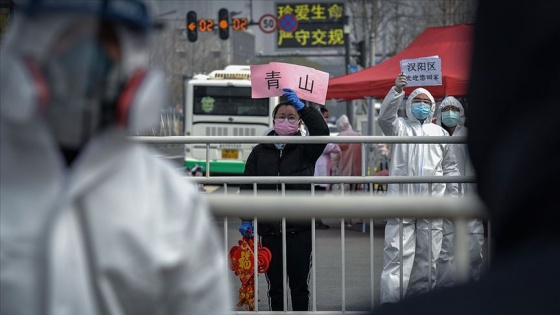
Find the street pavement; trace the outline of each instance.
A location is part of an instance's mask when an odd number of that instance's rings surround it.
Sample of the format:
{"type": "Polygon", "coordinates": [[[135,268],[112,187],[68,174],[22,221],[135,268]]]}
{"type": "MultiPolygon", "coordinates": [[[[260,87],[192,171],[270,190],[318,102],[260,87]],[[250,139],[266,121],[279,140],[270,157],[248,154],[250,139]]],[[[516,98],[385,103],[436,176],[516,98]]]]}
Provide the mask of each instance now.
{"type": "MultiPolygon", "coordinates": [[[[313,308],[313,277],[310,278],[311,310],[324,311],[367,311],[380,305],[379,300],[379,285],[381,272],[383,264],[384,221],[375,220],[373,226],[373,272],[371,267],[372,247],[369,218],[364,224],[356,224],[355,218],[351,227],[344,227],[344,243],[342,243],[342,230],[341,223],[335,219],[323,219],[324,223],[331,227],[326,230],[316,230],[316,245],[313,260],[316,270],[316,291],[316,308],[313,308]],[[342,248],[344,244],[344,271],[342,260],[342,248]],[[372,297],[374,303],[372,307],[372,297]]],[[[227,253],[241,238],[238,228],[241,223],[239,219],[232,219],[228,221],[227,234],[227,253]]],[[[265,275],[260,273],[258,277],[259,300],[258,309],[262,311],[269,311],[267,296],[267,285],[265,275]]],[[[231,270],[230,279],[235,300],[237,298],[241,281],[231,270]]],[[[224,228],[224,219],[216,218],[218,228],[223,232],[224,228]]],[[[487,263],[487,238],[483,250],[485,266],[487,263]]],[[[288,293],[288,309],[291,310],[290,298],[288,293]]],[[[245,310],[241,307],[236,310],[245,310]]]]}
{"type": "MultiPolygon", "coordinates": [[[[344,228],[345,275],[344,286],[342,278],[343,271],[342,264],[341,222],[334,219],[323,219],[324,223],[330,226],[328,230],[316,230],[316,252],[313,260],[316,270],[316,311],[342,311],[343,300],[344,298],[345,311],[366,311],[371,309],[371,299],[373,295],[377,306],[379,302],[379,279],[382,266],[383,238],[383,225],[379,223],[374,223],[374,239],[373,243],[374,253],[373,259],[374,263],[373,272],[374,293],[371,289],[371,267],[370,263],[371,249],[369,224],[367,223],[364,234],[362,224],[353,224],[352,227],[344,228]],[[343,285],[345,293],[343,297],[343,285]]],[[[227,251],[238,242],[241,237],[238,228],[240,223],[239,219],[228,220],[227,234],[228,238],[227,251]]],[[[265,275],[259,273],[259,311],[268,311],[267,286],[265,275]]],[[[231,271],[230,281],[235,299],[241,282],[237,276],[231,271]]],[[[224,226],[224,220],[217,218],[217,225],[223,232],[224,226]]],[[[313,277],[310,278],[311,303],[313,303],[313,277]]],[[[291,311],[291,306],[288,293],[288,306],[291,311]]]]}

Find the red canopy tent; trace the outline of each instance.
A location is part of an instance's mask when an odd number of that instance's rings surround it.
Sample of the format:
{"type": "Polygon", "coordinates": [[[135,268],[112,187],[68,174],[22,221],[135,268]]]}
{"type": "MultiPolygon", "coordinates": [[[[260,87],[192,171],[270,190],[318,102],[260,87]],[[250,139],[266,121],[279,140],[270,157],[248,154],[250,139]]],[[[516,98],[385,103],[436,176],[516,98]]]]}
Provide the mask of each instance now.
{"type": "MultiPolygon", "coordinates": [[[[426,86],[425,88],[431,92],[435,98],[442,98],[449,95],[460,97],[466,95],[469,79],[473,24],[459,24],[450,26],[427,28],[422,34],[399,53],[379,64],[354,73],[330,79],[327,94],[327,99],[339,99],[350,100],[368,97],[383,98],[394,84],[397,76],[400,72],[400,60],[438,55],[441,59],[442,75],[443,86],[426,86]]],[[[414,88],[405,88],[406,95],[410,93],[414,88]]]]}

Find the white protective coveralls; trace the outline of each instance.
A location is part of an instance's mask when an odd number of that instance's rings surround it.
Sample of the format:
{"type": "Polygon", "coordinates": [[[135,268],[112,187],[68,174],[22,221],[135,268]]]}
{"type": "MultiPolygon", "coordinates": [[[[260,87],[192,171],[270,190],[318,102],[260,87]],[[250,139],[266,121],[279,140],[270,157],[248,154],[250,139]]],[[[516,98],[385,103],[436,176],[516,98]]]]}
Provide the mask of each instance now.
{"type": "MultiPolygon", "coordinates": [[[[0,162],[0,289],[2,296],[0,313],[9,315],[50,314],[75,314],[86,315],[109,314],[228,314],[232,307],[224,249],[219,242],[218,233],[206,203],[193,184],[184,178],[170,163],[160,159],[145,146],[129,139],[127,135],[152,125],[141,120],[157,121],[160,103],[145,95],[158,89],[150,81],[151,73],[144,83],[153,90],[140,88],[133,102],[129,119],[128,130],[109,126],[90,138],[72,164],[68,166],[35,98],[39,92],[33,84],[24,84],[30,76],[21,62],[22,56],[35,59],[41,70],[48,41],[57,37],[69,20],[64,18],[54,20],[44,17],[29,20],[26,16],[17,16],[4,38],[0,59],[0,150],[2,154],[0,162]]],[[[85,21],[80,15],[73,23],[85,21]]],[[[123,56],[138,50],[125,51],[123,56]]]]}
{"type": "MultiPolygon", "coordinates": [[[[381,276],[380,289],[380,295],[381,303],[393,303],[399,301],[401,296],[400,290],[401,262],[399,258],[400,244],[399,227],[402,221],[403,234],[402,239],[402,257],[403,297],[419,293],[426,292],[434,287],[436,274],[436,261],[441,250],[442,234],[442,219],[405,218],[401,219],[393,218],[388,218],[385,230],[384,265],[381,276]]],[[[435,102],[431,94],[426,89],[420,88],[415,89],[409,96],[406,102],[406,119],[397,115],[399,107],[405,95],[404,91],[399,94],[393,86],[382,103],[378,119],[379,127],[386,136],[449,136],[448,132],[439,126],[431,122],[435,109],[435,102]],[[412,99],[420,94],[426,94],[432,102],[430,113],[423,123],[414,117],[411,110],[412,99]]],[[[452,149],[447,143],[440,144],[394,144],[392,151],[392,157],[389,168],[389,176],[460,176],[452,149]]],[[[429,196],[429,184],[389,184],[387,192],[393,195],[414,196],[429,196]]],[[[444,196],[446,192],[446,183],[432,183],[432,196],[444,196]]],[[[457,196],[457,185],[452,185],[448,193],[457,196]]]]}
{"type": "MultiPolygon", "coordinates": [[[[445,287],[452,286],[455,282],[454,253],[454,225],[452,221],[448,219],[443,219],[443,235],[442,248],[437,263],[437,270],[436,287],[445,287]]],[[[469,256],[469,274],[471,279],[478,280],[482,270],[484,237],[484,228],[482,219],[473,219],[467,221],[467,244],[469,256]]],[[[442,109],[448,106],[452,106],[459,109],[460,118],[451,136],[467,136],[467,128],[464,126],[465,122],[465,113],[464,108],[458,99],[452,96],[448,96],[440,103],[438,112],[436,124],[442,126],[442,109]]],[[[451,144],[454,148],[457,164],[459,171],[462,176],[475,176],[475,172],[469,157],[467,144],[451,144]]],[[[459,192],[462,196],[477,195],[476,183],[459,183],[459,192]]]]}

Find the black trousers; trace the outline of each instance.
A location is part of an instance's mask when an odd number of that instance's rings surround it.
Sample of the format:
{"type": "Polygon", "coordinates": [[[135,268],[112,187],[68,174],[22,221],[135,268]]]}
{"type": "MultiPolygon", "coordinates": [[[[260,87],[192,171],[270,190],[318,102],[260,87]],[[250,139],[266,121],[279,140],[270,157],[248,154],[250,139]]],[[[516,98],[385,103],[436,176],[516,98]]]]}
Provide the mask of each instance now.
{"type": "MultiPolygon", "coordinates": [[[[291,295],[291,299],[293,311],[309,311],[309,298],[310,294],[308,285],[309,285],[310,272],[312,261],[311,254],[312,250],[311,237],[311,230],[307,230],[299,232],[288,233],[286,237],[287,269],[287,279],[291,295]]],[[[271,251],[272,257],[269,267],[266,273],[266,277],[268,284],[268,298],[271,311],[288,311],[283,309],[283,282],[282,235],[269,235],[261,237],[261,243],[271,251]]]]}

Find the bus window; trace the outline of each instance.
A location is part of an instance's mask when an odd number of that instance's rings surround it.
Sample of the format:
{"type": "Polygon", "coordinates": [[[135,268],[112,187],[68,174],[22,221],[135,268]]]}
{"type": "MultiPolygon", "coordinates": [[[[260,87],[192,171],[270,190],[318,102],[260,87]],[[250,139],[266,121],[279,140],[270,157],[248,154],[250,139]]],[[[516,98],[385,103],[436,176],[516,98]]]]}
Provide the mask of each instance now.
{"type": "Polygon", "coordinates": [[[268,116],[269,112],[269,99],[251,99],[251,87],[226,87],[204,86],[194,86],[194,98],[193,102],[194,108],[194,114],[199,115],[217,115],[240,116],[268,116]]]}

